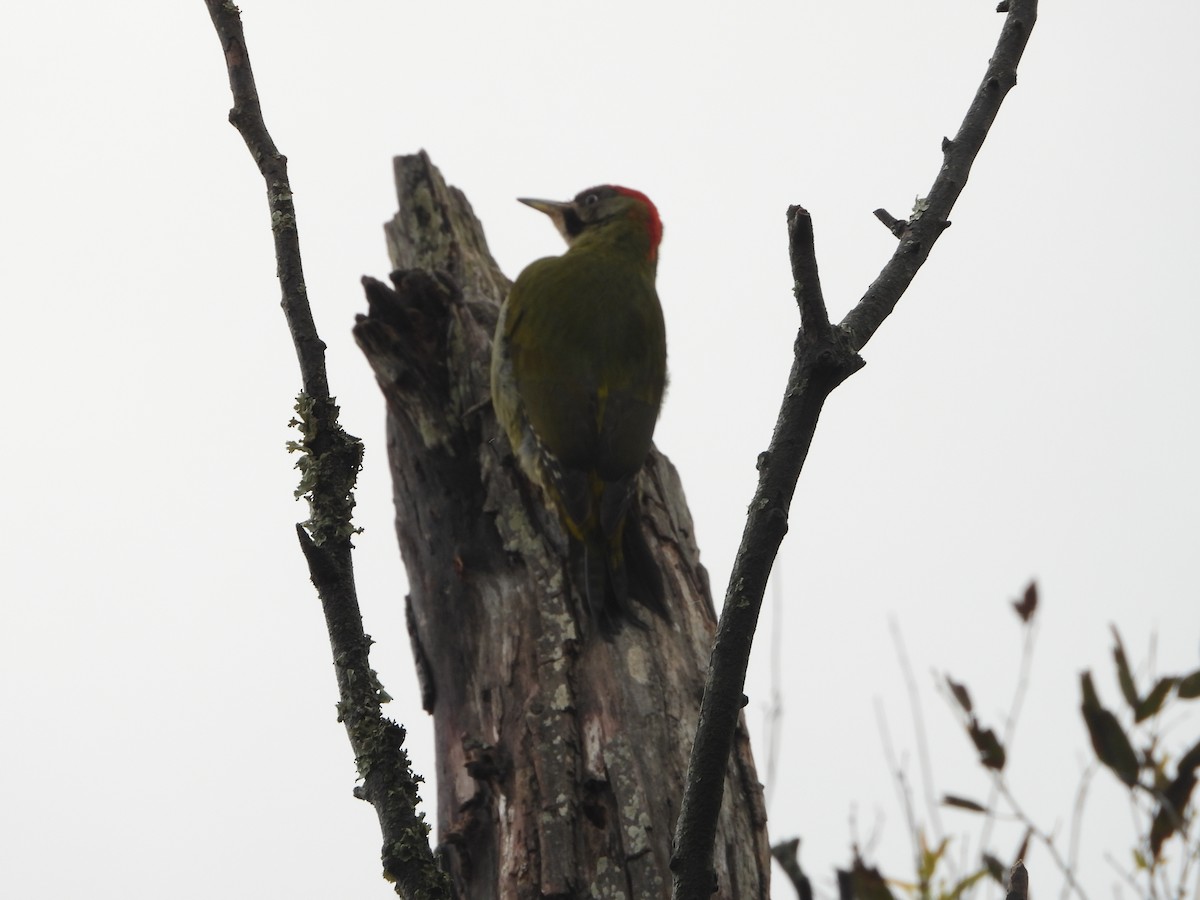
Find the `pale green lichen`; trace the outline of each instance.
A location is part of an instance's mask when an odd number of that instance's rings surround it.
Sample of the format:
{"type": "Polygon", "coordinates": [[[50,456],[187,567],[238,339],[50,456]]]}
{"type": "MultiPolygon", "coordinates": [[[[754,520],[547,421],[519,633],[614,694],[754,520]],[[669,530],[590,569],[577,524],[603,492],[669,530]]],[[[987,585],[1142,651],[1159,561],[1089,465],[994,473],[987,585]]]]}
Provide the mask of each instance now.
{"type": "Polygon", "coordinates": [[[636,856],[646,852],[650,849],[649,830],[652,826],[652,821],[646,811],[638,805],[630,803],[625,806],[623,812],[627,822],[624,827],[625,837],[625,851],[628,856],[636,856]]]}
{"type": "Polygon", "coordinates": [[[320,404],[304,392],[297,397],[296,416],[288,424],[301,432],[302,440],[287,442],[288,451],[301,454],[295,465],[301,474],[295,496],[309,501],[310,518],[302,524],[319,547],[332,540],[346,540],[363,529],[353,526],[352,515],[355,504],[353,489],[362,464],[363,446],[360,440],[346,433],[337,422],[338,409],[332,398],[320,404]]]}
{"type": "Polygon", "coordinates": [[[596,860],[595,878],[590,882],[588,896],[597,900],[627,900],[628,895],[624,889],[624,873],[606,857],[601,857],[596,860]]]}

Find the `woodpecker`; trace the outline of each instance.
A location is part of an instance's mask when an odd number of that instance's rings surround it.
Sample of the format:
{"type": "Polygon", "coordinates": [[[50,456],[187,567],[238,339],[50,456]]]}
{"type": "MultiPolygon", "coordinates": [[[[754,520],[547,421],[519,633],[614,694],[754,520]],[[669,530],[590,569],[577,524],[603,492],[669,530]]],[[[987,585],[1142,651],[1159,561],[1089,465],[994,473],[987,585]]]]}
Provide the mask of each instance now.
{"type": "Polygon", "coordinates": [[[649,451],[666,384],[665,325],[655,283],[662,224],[655,206],[642,192],[606,184],[584,190],[571,201],[519,200],[549,217],[568,244],[565,254],[536,260],[521,272],[502,306],[493,345],[491,384],[493,405],[523,473],[540,488],[562,522],[568,537],[572,579],[585,607],[606,635],[613,635],[625,621],[644,628],[631,600],[667,619],[661,576],[641,529],[637,511],[637,479],[649,451]]]}

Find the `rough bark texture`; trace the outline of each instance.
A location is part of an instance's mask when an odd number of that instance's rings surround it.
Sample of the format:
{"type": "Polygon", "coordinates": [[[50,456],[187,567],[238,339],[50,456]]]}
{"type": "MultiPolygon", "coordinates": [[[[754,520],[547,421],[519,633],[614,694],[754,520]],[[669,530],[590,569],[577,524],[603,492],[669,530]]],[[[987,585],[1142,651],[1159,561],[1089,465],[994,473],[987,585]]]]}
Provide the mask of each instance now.
{"type": "MultiPolygon", "coordinates": [[[[354,332],[385,394],[399,542],[411,581],[406,611],[426,708],[435,717],[439,839],[460,898],[666,898],[671,890],[671,846],[716,618],[678,477],[668,460],[654,450],[643,474],[643,524],[663,570],[671,622],[647,616],[648,632],[627,627],[611,642],[589,629],[567,581],[563,532],[535,489],[518,472],[488,402],[490,344],[499,304],[509,285],[488,252],[483,232],[463,194],[445,184],[424,154],[395,159],[400,213],[385,227],[393,266],[392,287],[364,278],[370,313],[359,318],[354,332]]],[[[769,855],[762,795],[742,723],[727,770],[715,859],[717,897],[742,900],[768,897],[769,855]]]]}

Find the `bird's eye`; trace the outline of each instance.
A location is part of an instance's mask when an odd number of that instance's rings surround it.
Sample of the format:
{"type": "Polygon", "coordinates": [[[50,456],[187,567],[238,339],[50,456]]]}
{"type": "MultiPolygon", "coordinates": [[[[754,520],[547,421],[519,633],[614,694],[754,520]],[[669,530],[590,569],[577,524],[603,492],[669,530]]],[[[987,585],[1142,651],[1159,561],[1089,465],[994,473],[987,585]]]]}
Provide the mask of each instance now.
{"type": "Polygon", "coordinates": [[[591,193],[586,196],[583,201],[585,206],[590,206],[594,205],[599,202],[599,197],[596,193],[591,193]]]}

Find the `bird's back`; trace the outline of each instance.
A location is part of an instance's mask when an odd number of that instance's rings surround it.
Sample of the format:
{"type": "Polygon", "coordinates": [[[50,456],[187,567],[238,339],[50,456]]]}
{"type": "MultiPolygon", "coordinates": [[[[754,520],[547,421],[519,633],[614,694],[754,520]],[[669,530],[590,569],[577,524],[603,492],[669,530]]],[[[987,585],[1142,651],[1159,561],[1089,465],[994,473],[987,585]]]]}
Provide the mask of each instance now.
{"type": "Polygon", "coordinates": [[[510,296],[507,314],[508,346],[513,383],[523,401],[526,418],[538,438],[564,466],[593,470],[607,481],[637,473],[648,453],[665,385],[665,329],[652,275],[633,269],[614,272],[613,267],[587,253],[569,254],[533,262],[519,277],[510,296]],[[538,339],[546,333],[555,336],[551,342],[538,339]],[[561,348],[588,348],[565,354],[561,348]]]}

